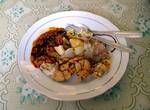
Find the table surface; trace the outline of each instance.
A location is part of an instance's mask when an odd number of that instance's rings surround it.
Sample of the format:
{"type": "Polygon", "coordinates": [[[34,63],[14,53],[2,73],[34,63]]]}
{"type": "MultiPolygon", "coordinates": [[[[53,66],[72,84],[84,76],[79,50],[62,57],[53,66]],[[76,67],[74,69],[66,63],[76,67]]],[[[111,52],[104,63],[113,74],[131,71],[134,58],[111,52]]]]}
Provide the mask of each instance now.
{"type": "Polygon", "coordinates": [[[86,0],[24,0],[0,0],[0,110],[150,110],[150,51],[150,0],[86,0]],[[139,31],[143,33],[143,37],[139,39],[127,39],[128,46],[134,50],[134,51],[130,56],[129,64],[124,76],[119,83],[102,95],[96,97],[91,99],[81,101],[65,102],[53,100],[48,98],[44,96],[32,89],[28,87],[28,83],[26,81],[21,75],[16,62],[17,53],[17,49],[20,41],[22,37],[29,27],[35,22],[43,17],[55,12],[63,11],[67,11],[70,10],[79,10],[88,11],[99,15],[104,17],[108,19],[116,25],[120,30],[131,31],[139,31]]]}

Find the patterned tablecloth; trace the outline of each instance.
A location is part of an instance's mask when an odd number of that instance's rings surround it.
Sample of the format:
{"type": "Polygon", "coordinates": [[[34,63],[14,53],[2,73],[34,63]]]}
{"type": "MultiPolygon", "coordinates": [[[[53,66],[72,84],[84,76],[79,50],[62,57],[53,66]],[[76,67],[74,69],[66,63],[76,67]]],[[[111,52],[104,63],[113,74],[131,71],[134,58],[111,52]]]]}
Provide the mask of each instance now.
{"type": "Polygon", "coordinates": [[[0,110],[150,110],[150,1],[148,0],[0,0],[0,110]],[[29,27],[35,22],[43,17],[55,12],[62,11],[67,11],[70,10],[82,10],[87,11],[103,16],[111,21],[118,27],[122,30],[128,30],[133,31],[137,30],[143,33],[143,38],[137,39],[127,39],[128,46],[134,50],[134,51],[130,56],[129,64],[125,74],[119,83],[111,89],[102,95],[94,98],[82,101],[68,102],[56,101],[48,98],[40,94],[32,89],[28,87],[28,83],[26,81],[21,75],[16,62],[17,53],[17,49],[20,41],[22,37],[29,27]]]}

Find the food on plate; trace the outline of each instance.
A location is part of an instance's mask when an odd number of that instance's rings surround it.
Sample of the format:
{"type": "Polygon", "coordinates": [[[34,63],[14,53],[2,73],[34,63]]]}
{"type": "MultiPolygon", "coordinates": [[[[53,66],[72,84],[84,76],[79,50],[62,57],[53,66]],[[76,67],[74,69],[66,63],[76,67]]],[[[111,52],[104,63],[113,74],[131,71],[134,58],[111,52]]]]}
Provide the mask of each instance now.
{"type": "Polygon", "coordinates": [[[95,65],[93,69],[93,74],[91,75],[95,78],[101,77],[107,70],[108,68],[106,67],[109,67],[111,63],[111,61],[107,59],[105,59],[95,65]]]}
{"type": "Polygon", "coordinates": [[[78,47],[83,46],[84,42],[79,39],[75,38],[77,39],[70,39],[71,46],[74,48],[78,47]]]}
{"type": "Polygon", "coordinates": [[[54,48],[59,55],[63,55],[65,52],[65,51],[62,45],[58,45],[60,46],[55,46],[54,48]]]}
{"type": "Polygon", "coordinates": [[[30,58],[32,63],[35,67],[40,69],[43,73],[50,77],[54,80],[60,82],[69,80],[73,75],[77,76],[76,80],[80,82],[80,81],[85,80],[88,76],[92,76],[93,78],[97,78],[101,77],[108,71],[111,64],[111,61],[110,54],[107,48],[106,44],[103,43],[99,41],[90,38],[94,35],[90,32],[82,31],[78,33],[73,29],[72,28],[67,30],[63,28],[57,27],[50,27],[48,31],[40,35],[33,43],[31,52],[31,56],[30,58]]]}

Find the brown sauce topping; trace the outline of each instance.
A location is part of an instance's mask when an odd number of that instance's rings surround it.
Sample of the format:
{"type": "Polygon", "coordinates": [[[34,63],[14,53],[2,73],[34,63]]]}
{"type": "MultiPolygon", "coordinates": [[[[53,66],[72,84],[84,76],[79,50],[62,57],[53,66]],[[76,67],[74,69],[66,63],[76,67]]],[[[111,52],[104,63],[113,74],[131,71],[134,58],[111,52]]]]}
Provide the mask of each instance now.
{"type": "Polygon", "coordinates": [[[32,62],[34,66],[38,68],[43,63],[55,63],[57,59],[54,57],[58,56],[56,55],[57,54],[54,48],[54,46],[57,46],[62,44],[63,42],[63,37],[66,36],[66,30],[65,32],[64,28],[59,28],[51,27],[53,28],[48,28],[50,29],[46,32],[42,34],[33,42],[32,46],[31,57],[30,56],[31,62],[32,62]],[[55,53],[55,55],[53,55],[54,53],[55,53]]]}

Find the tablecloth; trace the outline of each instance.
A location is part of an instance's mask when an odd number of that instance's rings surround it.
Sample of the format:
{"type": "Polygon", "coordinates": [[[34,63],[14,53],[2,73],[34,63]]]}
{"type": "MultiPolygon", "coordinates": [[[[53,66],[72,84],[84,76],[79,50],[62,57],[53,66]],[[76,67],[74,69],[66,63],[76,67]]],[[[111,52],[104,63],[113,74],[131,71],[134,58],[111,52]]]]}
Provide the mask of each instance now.
{"type": "Polygon", "coordinates": [[[148,0],[0,0],[0,110],[150,110],[150,1],[148,0]],[[77,10],[88,11],[104,17],[110,20],[114,24],[121,30],[128,31],[140,31],[143,35],[143,37],[139,39],[127,39],[128,46],[134,51],[130,56],[129,63],[126,71],[122,79],[112,88],[103,94],[99,96],[90,99],[79,101],[66,102],[53,100],[48,98],[29,87],[27,81],[22,77],[16,62],[17,56],[17,50],[20,41],[23,36],[29,27],[35,22],[41,18],[56,12],[63,11],[68,11],[71,10],[77,10]]]}

